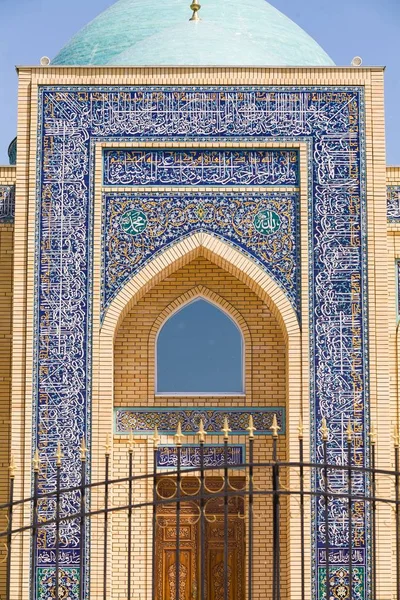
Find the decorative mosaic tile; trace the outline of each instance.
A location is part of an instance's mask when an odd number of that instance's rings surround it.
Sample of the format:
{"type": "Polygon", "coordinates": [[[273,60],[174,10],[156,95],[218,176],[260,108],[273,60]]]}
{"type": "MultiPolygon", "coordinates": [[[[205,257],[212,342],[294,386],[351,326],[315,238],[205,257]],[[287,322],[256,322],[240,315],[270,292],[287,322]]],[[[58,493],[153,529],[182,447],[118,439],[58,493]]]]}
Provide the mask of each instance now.
{"type": "Polygon", "coordinates": [[[103,312],[127,281],[151,259],[177,241],[195,232],[204,231],[215,235],[239,248],[261,265],[284,290],[298,313],[300,309],[299,282],[299,193],[281,192],[241,192],[237,193],[215,192],[211,194],[174,192],[164,193],[125,193],[111,192],[103,195],[103,288],[102,306],[103,312]]]}
{"type": "Polygon", "coordinates": [[[243,186],[251,185],[256,186],[274,185],[285,186],[299,186],[298,151],[294,150],[269,149],[255,150],[242,149],[238,150],[224,149],[175,149],[171,150],[159,149],[149,150],[131,149],[105,149],[103,157],[103,184],[109,186],[145,185],[160,186],[182,185],[187,186],[199,185],[204,186],[228,185],[243,186]]]}
{"type": "MultiPolygon", "coordinates": [[[[350,597],[349,572],[342,567],[337,567],[333,564],[329,570],[329,579],[330,583],[331,599],[338,600],[345,600],[351,597],[354,600],[365,600],[365,568],[353,566],[353,570],[352,593],[350,597]]],[[[326,598],[326,567],[319,567],[318,575],[319,585],[319,592],[320,598],[326,598]]]]}
{"type": "MultiPolygon", "coordinates": [[[[63,484],[75,485],[79,469],[79,442],[84,434],[90,447],[91,357],[92,299],[94,142],[145,141],[226,141],[234,148],[242,141],[304,141],[309,146],[309,285],[312,455],[315,460],[322,457],[322,442],[319,432],[322,416],[327,417],[331,433],[328,448],[328,459],[334,462],[342,460],[346,443],[344,429],[350,417],[358,434],[354,464],[367,462],[368,404],[367,280],[364,121],[363,89],[356,87],[177,87],[58,87],[39,87],[39,113],[36,248],[36,284],[33,412],[35,416],[33,447],[38,445],[44,467],[40,479],[41,490],[55,490],[54,454],[59,438],[64,449],[63,484]]],[[[348,541],[345,506],[337,502],[331,502],[332,548],[340,559],[348,541]]],[[[314,596],[322,599],[318,582],[319,551],[323,546],[323,523],[320,510],[314,503],[314,515],[317,525],[313,540],[314,596]]],[[[368,549],[368,515],[361,512],[362,527],[358,534],[360,549],[368,549]]],[[[71,524],[65,546],[80,554],[76,531],[71,524]]],[[[354,491],[365,489],[365,481],[359,478],[354,480],[354,491]]],[[[342,489],[342,481],[332,478],[332,489],[342,489]]],[[[38,561],[39,568],[53,566],[38,561]]],[[[342,562],[336,566],[346,570],[346,563],[342,562]]]]}
{"type": "MultiPolygon", "coordinates": [[[[225,464],[225,449],[223,445],[208,445],[204,444],[203,467],[223,467],[225,464]]],[[[178,463],[177,450],[176,446],[163,445],[158,447],[156,457],[157,469],[177,468],[178,463]]],[[[201,467],[201,453],[200,446],[192,445],[191,446],[183,445],[181,449],[181,456],[180,465],[182,469],[201,467]]],[[[243,465],[245,461],[245,445],[229,445],[227,449],[226,462],[231,467],[243,465]]]]}
{"type": "Polygon", "coordinates": [[[400,186],[387,186],[387,213],[388,221],[393,223],[400,222],[400,186]]]}
{"type": "Polygon", "coordinates": [[[196,435],[199,427],[200,420],[203,419],[205,431],[214,435],[223,435],[222,429],[226,416],[233,434],[248,434],[247,429],[249,422],[249,416],[252,415],[256,429],[255,435],[270,435],[273,416],[276,415],[281,434],[285,434],[285,409],[281,407],[249,408],[245,407],[239,408],[226,407],[188,408],[173,408],[159,407],[155,408],[114,408],[115,428],[115,434],[153,434],[156,425],[160,433],[170,435],[175,434],[179,422],[181,423],[182,431],[185,435],[196,435]]]}
{"type": "Polygon", "coordinates": [[[0,222],[11,222],[14,220],[15,206],[15,185],[0,185],[0,222]]]}

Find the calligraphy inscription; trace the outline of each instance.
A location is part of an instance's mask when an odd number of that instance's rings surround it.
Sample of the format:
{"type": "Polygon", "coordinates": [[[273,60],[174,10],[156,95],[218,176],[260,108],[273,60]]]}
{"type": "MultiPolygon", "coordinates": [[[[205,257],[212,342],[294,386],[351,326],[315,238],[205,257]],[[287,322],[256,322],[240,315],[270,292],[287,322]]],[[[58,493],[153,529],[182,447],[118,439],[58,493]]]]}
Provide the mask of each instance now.
{"type": "Polygon", "coordinates": [[[280,229],[281,223],[280,215],[276,212],[268,209],[259,212],[254,219],[254,227],[257,232],[263,235],[270,235],[276,232],[280,229]]]}
{"type": "Polygon", "coordinates": [[[140,234],[144,232],[147,226],[147,218],[145,213],[141,211],[135,210],[131,210],[124,213],[121,218],[121,227],[123,231],[129,235],[135,236],[140,234]]]}
{"type": "Polygon", "coordinates": [[[105,149],[104,156],[103,180],[105,186],[150,185],[182,185],[189,186],[200,185],[204,186],[219,185],[246,185],[263,186],[267,185],[292,186],[299,186],[298,155],[297,150],[272,149],[252,150],[242,149],[238,150],[184,149],[165,150],[105,149]]]}
{"type": "MultiPolygon", "coordinates": [[[[204,445],[203,456],[203,461],[201,458],[201,450],[200,446],[184,446],[181,447],[180,456],[180,464],[181,468],[193,468],[200,467],[202,463],[204,467],[222,467],[226,464],[231,467],[236,466],[241,466],[244,462],[244,445],[229,445],[225,455],[225,449],[223,445],[204,445]]],[[[157,467],[161,469],[166,468],[176,468],[178,464],[177,451],[176,446],[159,446],[157,450],[157,458],[156,456],[157,467]]]]}
{"type": "Polygon", "coordinates": [[[11,222],[14,220],[15,204],[15,185],[0,185],[0,222],[11,222]]]}
{"type": "MultiPolygon", "coordinates": [[[[313,459],[322,459],[322,443],[319,433],[322,415],[328,418],[331,435],[328,445],[328,460],[335,463],[347,453],[344,429],[349,417],[354,424],[357,441],[353,459],[356,466],[366,463],[366,428],[368,416],[368,350],[366,297],[366,241],[365,170],[363,89],[355,87],[182,87],[43,87],[39,88],[39,112],[37,206],[35,275],[36,279],[33,413],[35,417],[33,447],[38,446],[42,465],[39,484],[42,491],[54,491],[56,484],[55,454],[57,440],[61,441],[64,453],[62,476],[64,485],[77,486],[80,467],[79,447],[82,436],[90,437],[92,301],[94,141],[113,142],[122,140],[134,145],[135,141],[227,141],[233,149],[239,142],[299,141],[309,143],[312,152],[309,167],[309,237],[310,391],[312,435],[311,450],[313,459]]],[[[333,499],[329,504],[330,542],[341,566],[348,568],[340,559],[349,543],[346,507],[333,499]]],[[[73,577],[79,578],[79,527],[71,520],[63,536],[63,561],[73,567],[73,577]]],[[[322,598],[317,577],[324,569],[318,550],[324,548],[324,524],[320,507],[314,505],[316,533],[313,539],[314,596],[322,598]]],[[[352,542],[364,557],[359,572],[364,584],[368,557],[367,514],[361,505],[356,509],[360,520],[352,542]]],[[[54,531],[39,532],[38,567],[54,568],[54,531]]],[[[43,572],[38,587],[41,599],[52,595],[43,572]]],[[[62,507],[63,514],[80,509],[77,495],[62,507]]],[[[365,482],[358,478],[354,483],[354,493],[365,491],[365,482]]],[[[344,483],[332,475],[331,490],[342,489],[344,483]]],[[[354,589],[354,600],[360,598],[354,589]]]]}

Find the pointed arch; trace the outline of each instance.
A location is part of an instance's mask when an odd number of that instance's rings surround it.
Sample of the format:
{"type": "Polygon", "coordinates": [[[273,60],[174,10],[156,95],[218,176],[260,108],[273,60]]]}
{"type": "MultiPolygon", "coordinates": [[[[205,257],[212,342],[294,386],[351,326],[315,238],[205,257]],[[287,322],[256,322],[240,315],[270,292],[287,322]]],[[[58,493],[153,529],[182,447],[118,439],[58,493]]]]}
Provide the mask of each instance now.
{"type": "Polygon", "coordinates": [[[210,234],[201,232],[193,234],[177,243],[155,258],[129,280],[114,299],[106,312],[101,330],[103,335],[114,337],[119,326],[128,311],[143,297],[145,293],[163,279],[178,269],[184,266],[200,255],[229,272],[255,292],[268,306],[280,324],[284,333],[286,341],[290,335],[301,334],[296,313],[285,293],[275,281],[265,271],[261,266],[234,247],[210,234]]]}

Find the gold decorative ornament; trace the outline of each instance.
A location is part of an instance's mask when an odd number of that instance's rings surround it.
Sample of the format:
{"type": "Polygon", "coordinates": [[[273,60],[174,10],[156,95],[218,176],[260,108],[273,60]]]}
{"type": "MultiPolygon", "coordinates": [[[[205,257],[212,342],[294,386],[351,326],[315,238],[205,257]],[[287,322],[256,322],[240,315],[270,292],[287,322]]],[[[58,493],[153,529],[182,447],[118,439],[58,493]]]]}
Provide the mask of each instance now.
{"type": "Polygon", "coordinates": [[[298,440],[303,439],[304,431],[304,427],[302,417],[300,414],[299,424],[297,430],[298,428],[298,440]]]}
{"type": "Polygon", "coordinates": [[[110,456],[111,452],[110,436],[111,435],[107,434],[106,439],[105,450],[105,454],[106,456],[110,456]]]}
{"type": "Polygon", "coordinates": [[[397,425],[396,426],[395,424],[393,437],[394,443],[395,448],[398,448],[400,444],[400,440],[399,429],[397,425]]]}
{"type": "Polygon", "coordinates": [[[157,448],[160,442],[160,437],[158,433],[158,428],[156,424],[154,431],[154,433],[152,439],[152,440],[154,444],[154,447],[157,448]]]}
{"type": "Polygon", "coordinates": [[[327,422],[325,417],[323,417],[322,420],[322,425],[320,430],[322,435],[322,439],[324,442],[328,441],[329,434],[329,430],[327,426],[327,422]]]}
{"type": "Polygon", "coordinates": [[[12,454],[10,458],[9,473],[9,477],[12,479],[16,478],[15,477],[16,468],[15,464],[14,457],[12,454]]]}
{"type": "Polygon", "coordinates": [[[40,459],[38,449],[36,448],[33,458],[33,470],[35,473],[39,472],[40,463],[40,459]]]}
{"type": "Polygon", "coordinates": [[[174,437],[175,443],[177,447],[178,447],[182,446],[182,442],[184,438],[184,435],[182,434],[181,423],[180,421],[178,422],[177,431],[174,437]]]}
{"type": "Polygon", "coordinates": [[[369,436],[371,445],[375,445],[377,437],[375,427],[373,423],[371,423],[370,430],[370,431],[368,435],[369,436]]]}
{"type": "Polygon", "coordinates": [[[57,445],[56,458],[56,465],[57,467],[61,467],[63,455],[61,448],[60,440],[57,445]]]}
{"type": "Polygon", "coordinates": [[[87,449],[84,436],[83,436],[81,441],[80,450],[80,456],[81,462],[85,462],[86,461],[87,453],[88,450],[87,449]]]}
{"type": "Polygon", "coordinates": [[[277,439],[278,437],[278,432],[281,428],[278,426],[276,414],[274,414],[273,417],[272,426],[271,424],[270,430],[272,431],[272,435],[273,439],[277,439]]]}
{"type": "Polygon", "coordinates": [[[229,427],[228,418],[226,415],[224,419],[224,424],[222,429],[221,430],[224,434],[224,440],[228,440],[229,434],[232,430],[229,427]]]}
{"type": "Polygon", "coordinates": [[[193,21],[197,21],[201,20],[199,16],[198,17],[198,12],[201,8],[201,5],[196,1],[198,0],[193,0],[193,1],[190,6],[190,8],[193,12],[192,17],[188,20],[193,21]]]}
{"type": "Polygon", "coordinates": [[[247,428],[246,429],[249,433],[249,439],[254,439],[254,433],[256,430],[254,423],[253,417],[250,413],[249,420],[249,424],[247,428]]]}
{"type": "Polygon", "coordinates": [[[133,453],[135,443],[133,435],[133,431],[131,430],[129,435],[128,442],[128,449],[129,453],[133,453]]]}
{"type": "Polygon", "coordinates": [[[351,421],[349,418],[348,425],[346,431],[346,435],[348,443],[352,443],[353,439],[353,434],[354,434],[351,423],[351,421]]]}
{"type": "Polygon", "coordinates": [[[204,443],[207,433],[204,428],[204,424],[203,419],[200,419],[199,430],[198,432],[199,438],[200,443],[204,443]]]}

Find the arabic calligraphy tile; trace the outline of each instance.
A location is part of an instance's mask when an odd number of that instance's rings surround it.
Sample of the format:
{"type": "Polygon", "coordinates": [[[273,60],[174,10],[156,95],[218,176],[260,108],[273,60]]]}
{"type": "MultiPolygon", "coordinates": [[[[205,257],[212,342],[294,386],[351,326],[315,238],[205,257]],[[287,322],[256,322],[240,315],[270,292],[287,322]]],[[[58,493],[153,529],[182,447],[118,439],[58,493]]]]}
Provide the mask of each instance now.
{"type": "Polygon", "coordinates": [[[15,202],[15,186],[11,185],[0,185],[0,222],[11,222],[14,220],[15,202]]]}
{"type": "Polygon", "coordinates": [[[204,186],[219,185],[248,185],[261,186],[266,185],[299,186],[298,150],[272,149],[242,149],[238,150],[184,149],[167,150],[163,149],[142,150],[136,149],[105,149],[103,156],[103,183],[107,186],[178,185],[200,185],[204,186]]]}

